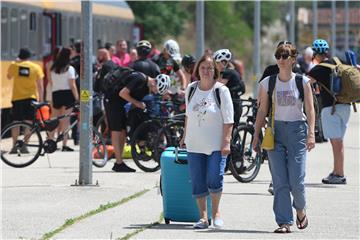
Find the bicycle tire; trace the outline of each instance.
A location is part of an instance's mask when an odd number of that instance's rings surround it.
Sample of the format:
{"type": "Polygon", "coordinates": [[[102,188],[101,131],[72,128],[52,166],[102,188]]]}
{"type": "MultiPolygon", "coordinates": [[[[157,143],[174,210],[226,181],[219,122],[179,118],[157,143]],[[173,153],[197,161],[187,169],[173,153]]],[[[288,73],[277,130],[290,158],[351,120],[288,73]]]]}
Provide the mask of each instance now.
{"type": "Polygon", "coordinates": [[[105,114],[103,114],[96,123],[95,128],[102,136],[106,143],[106,144],[111,145],[111,132],[108,127],[106,122],[106,118],[105,114]]]}
{"type": "Polygon", "coordinates": [[[139,168],[145,172],[154,172],[160,169],[160,163],[155,158],[154,150],[156,146],[155,141],[157,137],[158,131],[161,127],[160,121],[155,120],[149,120],[140,124],[135,130],[131,138],[131,151],[133,159],[135,163],[139,168]]]}
{"type": "Polygon", "coordinates": [[[93,136],[92,137],[92,155],[93,159],[92,161],[94,166],[99,167],[99,168],[104,167],[109,159],[106,143],[101,134],[95,129],[93,129],[92,132],[93,136]]]}
{"type": "Polygon", "coordinates": [[[230,166],[230,170],[235,179],[243,183],[249,183],[255,179],[259,172],[262,161],[262,153],[256,153],[252,148],[252,143],[253,139],[254,129],[252,125],[241,125],[243,124],[237,126],[233,132],[231,143],[230,166]]]}
{"type": "Polygon", "coordinates": [[[181,145],[179,144],[184,132],[184,122],[182,121],[175,121],[166,125],[160,129],[157,135],[155,142],[154,156],[155,160],[159,162],[160,164],[160,158],[163,151],[168,147],[178,147],[181,145]]]}
{"type": "Polygon", "coordinates": [[[43,148],[43,143],[41,135],[39,129],[30,124],[26,122],[13,122],[4,128],[1,135],[1,158],[4,163],[12,167],[19,168],[27,167],[35,162],[39,157],[43,148]],[[19,135],[14,146],[13,141],[11,135],[11,131],[15,128],[19,128],[19,135]],[[26,134],[26,128],[29,132],[29,134],[26,134]],[[5,137],[9,135],[9,132],[11,137],[5,137]]]}

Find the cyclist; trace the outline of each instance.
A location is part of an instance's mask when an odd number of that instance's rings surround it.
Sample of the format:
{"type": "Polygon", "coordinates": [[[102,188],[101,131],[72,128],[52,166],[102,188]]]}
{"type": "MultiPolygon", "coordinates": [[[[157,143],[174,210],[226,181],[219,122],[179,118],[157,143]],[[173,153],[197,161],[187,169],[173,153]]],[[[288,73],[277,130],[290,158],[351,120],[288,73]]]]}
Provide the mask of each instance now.
{"type": "Polygon", "coordinates": [[[112,170],[116,172],[135,172],[135,169],[130,168],[123,162],[122,157],[124,147],[126,139],[126,125],[127,119],[124,106],[127,102],[131,103],[134,106],[144,110],[146,107],[145,103],[140,101],[150,92],[162,94],[166,93],[170,86],[170,77],[162,73],[155,78],[151,78],[140,72],[133,72],[121,81],[121,86],[119,86],[119,90],[117,95],[107,98],[105,102],[105,108],[110,130],[111,130],[111,138],[114,149],[116,160],[112,170]]]}
{"type": "Polygon", "coordinates": [[[160,70],[156,63],[155,63],[150,59],[147,58],[151,51],[152,47],[149,41],[145,40],[142,40],[136,43],[136,50],[138,54],[138,59],[130,64],[129,67],[135,70],[143,73],[153,78],[160,74],[160,70]]]}
{"type": "Polygon", "coordinates": [[[190,83],[197,80],[194,74],[193,75],[196,62],[195,58],[191,55],[187,55],[187,54],[183,56],[181,63],[185,71],[184,73],[186,78],[186,80],[189,84],[190,83]]]}
{"type": "Polygon", "coordinates": [[[233,101],[234,111],[234,123],[236,124],[239,122],[242,112],[240,100],[240,96],[245,93],[246,87],[245,89],[245,84],[240,75],[236,70],[228,68],[232,55],[229,49],[221,49],[216,51],[213,56],[216,63],[216,66],[220,73],[220,81],[228,87],[233,101]]]}
{"type": "Polygon", "coordinates": [[[177,61],[181,61],[180,51],[179,46],[177,42],[171,39],[165,42],[164,45],[162,52],[158,55],[155,56],[151,59],[159,66],[161,74],[165,74],[170,76],[172,75],[176,75],[181,83],[181,90],[185,90],[185,89],[187,85],[186,79],[177,61]]]}

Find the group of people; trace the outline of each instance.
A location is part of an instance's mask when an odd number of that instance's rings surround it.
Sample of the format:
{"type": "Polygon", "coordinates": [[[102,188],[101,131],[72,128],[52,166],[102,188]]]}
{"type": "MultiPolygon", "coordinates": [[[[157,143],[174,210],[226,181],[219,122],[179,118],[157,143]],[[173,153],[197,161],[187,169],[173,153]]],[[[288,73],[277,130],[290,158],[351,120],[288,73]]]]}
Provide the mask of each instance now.
{"type": "MultiPolygon", "coordinates": [[[[180,61],[180,52],[178,44],[173,40],[166,41],[162,51],[151,57],[154,51],[152,44],[146,40],[139,41],[136,45],[137,58],[133,62],[127,51],[126,41],[120,40],[116,43],[118,50],[110,43],[98,49],[97,54],[96,77],[94,91],[101,91],[103,82],[108,75],[116,70],[125,71],[127,66],[131,68],[114,91],[105,95],[105,110],[115,153],[116,161],[112,169],[117,172],[135,172],[121,160],[126,137],[126,115],[124,105],[129,102],[137,109],[146,109],[142,98],[150,93],[163,95],[168,93],[172,82],[170,75],[174,74],[180,83],[179,88],[185,91],[186,112],[185,132],[180,144],[187,149],[193,196],[196,198],[200,215],[199,221],[193,227],[199,229],[209,228],[206,205],[206,197],[211,194],[213,226],[217,228],[223,227],[224,223],[220,215],[219,205],[223,188],[223,178],[227,157],[230,153],[230,142],[233,125],[239,122],[241,115],[240,97],[245,91],[245,84],[231,62],[233,54],[227,49],[221,49],[211,54],[205,54],[198,61],[192,55],[184,55],[180,61]]],[[[305,186],[306,152],[315,148],[315,115],[311,83],[320,82],[328,87],[331,70],[318,64],[322,62],[335,63],[328,58],[329,46],[325,40],[318,39],[313,42],[311,50],[313,57],[305,62],[307,76],[294,73],[298,55],[297,49],[291,42],[285,41],[280,42],[275,51],[276,65],[270,66],[265,70],[260,84],[258,96],[259,108],[256,119],[254,139],[252,145],[255,151],[260,151],[259,134],[269,112],[273,111],[273,130],[275,138],[274,149],[268,151],[270,170],[273,182],[274,200],[273,208],[278,226],[276,233],[291,233],[290,227],[294,222],[292,207],[296,208],[296,224],[299,229],[304,229],[309,225],[306,210],[305,186]],[[300,88],[297,82],[300,78],[300,88]]],[[[42,79],[44,75],[41,68],[30,62],[30,51],[21,48],[18,61],[12,63],[8,71],[8,79],[14,78],[13,113],[13,120],[32,120],[33,112],[30,100],[44,100],[42,79]]],[[[52,95],[52,105],[56,116],[72,110],[66,108],[79,99],[77,82],[79,71],[69,48],[59,48],[54,55],[54,59],[47,69],[52,95]]],[[[321,91],[323,107],[321,112],[324,135],[329,138],[333,149],[334,163],[334,170],[321,181],[325,184],[347,184],[344,172],[344,148],[343,141],[350,113],[350,105],[337,102],[335,114],[331,114],[332,97],[325,91],[321,91]]],[[[68,123],[62,122],[59,127],[60,131],[67,127],[68,123]]],[[[70,151],[64,139],[63,151],[70,151]]]]}

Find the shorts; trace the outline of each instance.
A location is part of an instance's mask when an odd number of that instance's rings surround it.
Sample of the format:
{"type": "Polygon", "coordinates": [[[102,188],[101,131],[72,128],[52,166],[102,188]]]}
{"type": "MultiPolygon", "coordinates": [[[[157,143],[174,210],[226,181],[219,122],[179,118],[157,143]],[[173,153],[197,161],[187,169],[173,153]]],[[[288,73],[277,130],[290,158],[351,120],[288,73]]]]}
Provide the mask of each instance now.
{"type": "Polygon", "coordinates": [[[11,110],[12,115],[12,119],[15,121],[30,120],[32,121],[34,118],[35,113],[35,109],[31,104],[32,101],[37,101],[34,99],[25,99],[21,100],[17,100],[11,102],[13,106],[11,110]]]}
{"type": "Polygon", "coordinates": [[[66,107],[70,107],[74,104],[75,100],[75,99],[71,90],[60,90],[58,91],[54,91],[52,94],[53,106],[55,109],[59,109],[64,106],[66,107]]]}
{"type": "Polygon", "coordinates": [[[126,123],[127,119],[125,109],[124,107],[125,103],[119,99],[117,98],[115,99],[109,99],[111,100],[105,99],[104,103],[106,115],[109,126],[110,131],[119,131],[126,130],[126,123]]]}
{"type": "Polygon", "coordinates": [[[350,116],[351,106],[352,105],[346,104],[336,104],[335,107],[335,111],[333,115],[331,115],[332,107],[333,106],[323,108],[321,112],[321,116],[322,126],[325,138],[336,139],[343,139],[346,131],[350,116]]]}

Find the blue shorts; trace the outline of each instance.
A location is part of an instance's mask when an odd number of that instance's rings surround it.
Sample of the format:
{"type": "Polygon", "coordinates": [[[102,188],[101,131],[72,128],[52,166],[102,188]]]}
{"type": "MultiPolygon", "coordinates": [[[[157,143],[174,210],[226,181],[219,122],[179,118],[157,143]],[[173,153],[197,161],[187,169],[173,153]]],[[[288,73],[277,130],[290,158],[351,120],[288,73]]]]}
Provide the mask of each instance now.
{"type": "Polygon", "coordinates": [[[189,168],[192,185],[192,193],[196,198],[207,196],[209,192],[214,193],[221,192],[223,188],[223,179],[224,171],[226,163],[226,156],[221,156],[221,151],[215,151],[210,155],[200,153],[196,153],[188,152],[188,158],[189,168]]]}
{"type": "Polygon", "coordinates": [[[334,139],[343,139],[346,131],[349,120],[351,108],[351,105],[347,104],[336,104],[335,107],[335,111],[333,115],[331,115],[332,107],[333,106],[323,108],[321,112],[321,118],[324,135],[325,138],[334,139]]]}

